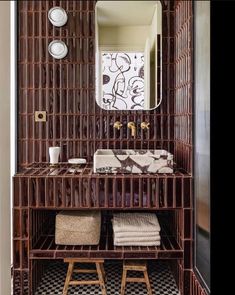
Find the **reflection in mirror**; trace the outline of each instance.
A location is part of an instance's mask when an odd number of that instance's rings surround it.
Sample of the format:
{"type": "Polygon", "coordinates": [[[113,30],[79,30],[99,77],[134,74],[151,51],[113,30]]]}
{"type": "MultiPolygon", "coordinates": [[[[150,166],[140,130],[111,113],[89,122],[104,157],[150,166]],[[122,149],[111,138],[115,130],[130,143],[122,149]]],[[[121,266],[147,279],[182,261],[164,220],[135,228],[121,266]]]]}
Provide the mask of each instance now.
{"type": "Polygon", "coordinates": [[[101,108],[108,110],[147,110],[155,108],[159,106],[162,98],[161,81],[161,66],[162,60],[161,55],[162,7],[160,1],[97,1],[96,8],[96,101],[101,108]]]}

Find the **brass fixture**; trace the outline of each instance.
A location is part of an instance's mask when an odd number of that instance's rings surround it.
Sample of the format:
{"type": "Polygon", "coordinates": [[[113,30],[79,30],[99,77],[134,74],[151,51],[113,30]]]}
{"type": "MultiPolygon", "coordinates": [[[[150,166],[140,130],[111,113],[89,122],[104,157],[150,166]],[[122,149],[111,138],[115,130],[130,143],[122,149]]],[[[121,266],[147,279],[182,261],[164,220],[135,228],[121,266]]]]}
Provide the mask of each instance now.
{"type": "Polygon", "coordinates": [[[141,125],[141,129],[149,129],[150,123],[148,122],[142,122],[141,125]]]}
{"type": "Polygon", "coordinates": [[[35,122],[46,122],[46,111],[35,111],[35,122]]]}
{"type": "Polygon", "coordinates": [[[134,137],[136,134],[136,127],[134,122],[128,122],[128,128],[132,129],[131,130],[131,135],[134,137]]]}
{"type": "Polygon", "coordinates": [[[113,126],[115,128],[119,130],[120,130],[123,125],[120,121],[116,121],[113,126]]]}

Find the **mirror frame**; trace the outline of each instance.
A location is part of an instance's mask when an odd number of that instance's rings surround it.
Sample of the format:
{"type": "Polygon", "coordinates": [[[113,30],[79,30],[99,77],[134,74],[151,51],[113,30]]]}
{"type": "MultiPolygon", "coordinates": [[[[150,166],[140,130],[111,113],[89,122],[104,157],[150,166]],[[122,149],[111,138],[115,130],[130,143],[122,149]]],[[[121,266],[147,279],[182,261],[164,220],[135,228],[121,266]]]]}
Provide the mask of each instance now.
{"type": "MultiPolygon", "coordinates": [[[[95,21],[94,25],[95,29],[95,100],[96,104],[102,111],[109,112],[122,112],[134,114],[141,112],[154,112],[161,107],[162,103],[164,99],[163,97],[167,98],[167,95],[164,95],[166,84],[163,79],[163,60],[168,58],[165,57],[172,54],[168,54],[168,50],[164,50],[171,46],[169,45],[170,41],[166,42],[168,43],[164,45],[163,38],[171,38],[169,28],[165,30],[164,29],[163,24],[166,23],[168,18],[170,19],[170,15],[172,11],[173,13],[174,4],[170,3],[170,1],[166,0],[156,0],[157,3],[158,1],[161,5],[161,24],[162,28],[160,38],[161,38],[160,57],[160,98],[157,100],[159,101],[155,107],[150,109],[140,109],[138,110],[122,109],[119,110],[115,109],[108,110],[101,107],[98,102],[97,95],[98,90],[97,89],[97,56],[96,49],[97,43],[96,45],[97,39],[96,40],[98,24],[97,26],[97,2],[100,0],[96,0],[95,3],[95,21]]],[[[168,66],[166,70],[168,76],[171,71],[169,67],[168,66]]],[[[170,63],[170,60],[169,62],[166,63],[170,63]]],[[[173,55],[174,57],[174,52],[173,55]]]]}

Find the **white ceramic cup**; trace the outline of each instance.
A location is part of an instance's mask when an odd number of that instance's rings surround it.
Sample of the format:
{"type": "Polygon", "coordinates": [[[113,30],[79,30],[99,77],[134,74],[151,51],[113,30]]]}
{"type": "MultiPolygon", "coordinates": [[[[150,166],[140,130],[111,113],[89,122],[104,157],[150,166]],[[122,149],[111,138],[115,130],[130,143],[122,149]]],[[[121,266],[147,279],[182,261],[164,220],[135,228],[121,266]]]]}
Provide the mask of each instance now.
{"type": "Polygon", "coordinates": [[[49,147],[50,165],[51,164],[57,164],[58,162],[61,150],[61,147],[49,147]]]}

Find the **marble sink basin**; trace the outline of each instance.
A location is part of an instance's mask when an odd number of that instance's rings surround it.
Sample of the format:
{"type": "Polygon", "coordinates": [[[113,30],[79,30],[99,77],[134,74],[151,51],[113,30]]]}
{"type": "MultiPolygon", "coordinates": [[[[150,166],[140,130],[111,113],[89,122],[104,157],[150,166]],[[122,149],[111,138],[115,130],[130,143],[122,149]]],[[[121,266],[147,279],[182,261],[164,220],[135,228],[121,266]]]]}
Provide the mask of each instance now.
{"type": "Polygon", "coordinates": [[[94,161],[93,163],[94,173],[137,173],[135,174],[144,173],[173,173],[173,155],[165,150],[129,150],[125,149],[121,150],[103,149],[98,149],[94,155],[94,161]]]}

